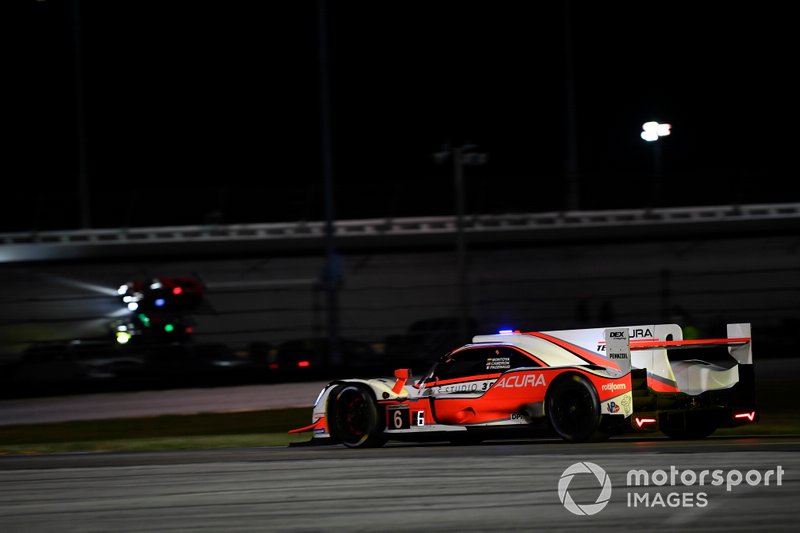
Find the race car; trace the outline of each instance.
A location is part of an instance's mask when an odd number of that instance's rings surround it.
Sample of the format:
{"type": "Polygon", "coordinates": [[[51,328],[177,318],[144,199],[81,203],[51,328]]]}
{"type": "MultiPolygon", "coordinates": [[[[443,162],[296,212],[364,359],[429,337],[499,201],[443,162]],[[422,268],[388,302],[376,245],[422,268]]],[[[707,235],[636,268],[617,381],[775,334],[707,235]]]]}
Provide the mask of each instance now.
{"type": "Polygon", "coordinates": [[[322,389],[313,406],[311,425],[294,429],[290,433],[312,432],[311,443],[340,443],[349,448],[378,447],[390,440],[448,440],[454,443],[474,443],[489,439],[549,433],[571,442],[599,441],[624,432],[659,431],[674,439],[696,439],[708,436],[718,429],[757,422],[750,323],[727,324],[727,338],[685,339],[680,324],[662,324],[531,332],[509,331],[473,337],[472,342],[443,355],[419,380],[412,380],[409,369],[395,370],[393,378],[333,380],[322,389]],[[677,354],[684,350],[714,350],[714,356],[723,355],[723,361],[688,359],[677,354]]]}

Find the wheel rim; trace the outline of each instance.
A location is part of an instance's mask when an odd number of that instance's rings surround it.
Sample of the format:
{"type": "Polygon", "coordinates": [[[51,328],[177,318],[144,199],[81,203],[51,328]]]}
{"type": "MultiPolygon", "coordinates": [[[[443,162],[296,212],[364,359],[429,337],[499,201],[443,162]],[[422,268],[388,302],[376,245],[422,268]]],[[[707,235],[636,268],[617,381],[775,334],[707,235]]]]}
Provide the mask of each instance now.
{"type": "Polygon", "coordinates": [[[375,421],[374,407],[363,391],[352,388],[346,388],[340,392],[336,399],[336,419],[337,435],[343,444],[349,447],[359,447],[365,444],[369,440],[374,429],[375,421]]]}
{"type": "Polygon", "coordinates": [[[369,415],[366,402],[361,394],[349,392],[342,400],[341,405],[341,418],[346,437],[350,440],[359,440],[367,434],[369,415]]]}

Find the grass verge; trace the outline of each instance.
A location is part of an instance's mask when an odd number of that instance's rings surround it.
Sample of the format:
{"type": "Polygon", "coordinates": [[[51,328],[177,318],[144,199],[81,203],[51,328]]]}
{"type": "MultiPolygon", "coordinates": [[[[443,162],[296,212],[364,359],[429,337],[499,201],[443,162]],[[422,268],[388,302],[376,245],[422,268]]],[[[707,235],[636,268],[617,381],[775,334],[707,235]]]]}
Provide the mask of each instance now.
{"type": "Polygon", "coordinates": [[[0,427],[0,454],[19,454],[110,451],[148,451],[178,449],[267,446],[285,446],[291,443],[307,441],[311,434],[288,434],[289,429],[305,426],[310,423],[311,407],[231,413],[210,413],[190,415],[169,415],[150,417],[104,420],[97,420],[0,427]]]}

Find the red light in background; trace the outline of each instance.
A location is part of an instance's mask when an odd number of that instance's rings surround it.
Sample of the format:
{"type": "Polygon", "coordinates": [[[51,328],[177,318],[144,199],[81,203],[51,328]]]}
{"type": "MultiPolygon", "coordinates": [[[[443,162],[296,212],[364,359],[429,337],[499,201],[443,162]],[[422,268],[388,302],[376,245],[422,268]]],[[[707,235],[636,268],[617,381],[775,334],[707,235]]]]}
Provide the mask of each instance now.
{"type": "Polygon", "coordinates": [[[279,369],[279,364],[277,363],[269,363],[268,366],[268,368],[272,370],[276,370],[279,369]]]}
{"type": "Polygon", "coordinates": [[[311,366],[311,364],[308,360],[297,361],[297,366],[303,368],[311,366]]]}
{"type": "Polygon", "coordinates": [[[182,287],[178,286],[179,287],[175,287],[171,290],[174,295],[178,295],[182,293],[183,291],[182,287]]]}

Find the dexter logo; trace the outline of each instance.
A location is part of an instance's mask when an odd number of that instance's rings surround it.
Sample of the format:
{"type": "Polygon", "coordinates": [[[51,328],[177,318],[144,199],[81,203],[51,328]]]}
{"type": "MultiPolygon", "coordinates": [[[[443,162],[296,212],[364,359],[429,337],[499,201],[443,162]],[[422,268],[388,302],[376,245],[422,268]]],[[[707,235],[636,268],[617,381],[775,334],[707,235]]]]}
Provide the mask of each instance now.
{"type": "Polygon", "coordinates": [[[613,331],[609,332],[609,337],[612,338],[619,339],[624,338],[624,332],[620,331],[613,331]]]}
{"type": "Polygon", "coordinates": [[[525,374],[527,375],[518,374],[514,375],[506,376],[500,379],[494,386],[496,388],[514,388],[531,386],[530,387],[546,386],[544,375],[540,374],[525,374]]]}

